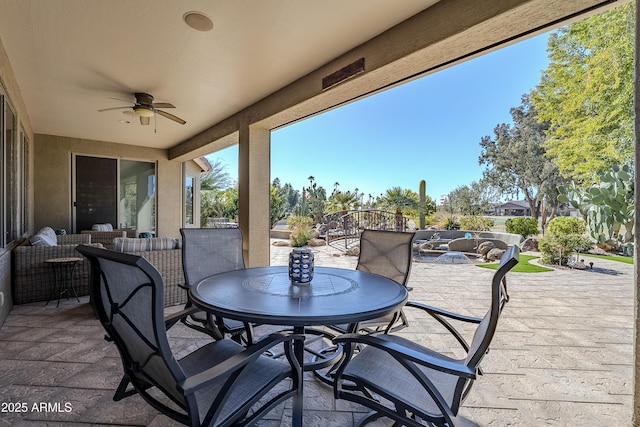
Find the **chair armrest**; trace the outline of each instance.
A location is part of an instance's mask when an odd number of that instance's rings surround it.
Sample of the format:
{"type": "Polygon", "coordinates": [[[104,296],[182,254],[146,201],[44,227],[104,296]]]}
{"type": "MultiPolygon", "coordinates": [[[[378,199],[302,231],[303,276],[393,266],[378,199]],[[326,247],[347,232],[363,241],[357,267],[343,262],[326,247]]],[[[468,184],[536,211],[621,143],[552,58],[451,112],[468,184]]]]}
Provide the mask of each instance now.
{"type": "Polygon", "coordinates": [[[189,315],[199,311],[198,307],[192,306],[193,307],[186,308],[174,313],[168,314],[170,315],[165,316],[164,320],[165,322],[165,326],[167,330],[169,329],[182,319],[189,315]]]}
{"type": "Polygon", "coordinates": [[[374,335],[352,334],[345,334],[337,337],[332,341],[337,344],[352,343],[365,344],[369,346],[375,347],[387,352],[397,360],[408,360],[433,369],[461,377],[472,379],[476,379],[476,372],[460,362],[455,361],[442,357],[437,357],[411,349],[398,343],[386,340],[374,335]]]}
{"type": "Polygon", "coordinates": [[[482,319],[477,317],[466,316],[416,302],[408,302],[405,307],[417,308],[427,312],[430,315],[451,333],[465,351],[469,352],[469,345],[462,335],[446,318],[470,323],[479,324],[482,319]]]}
{"type": "MultiPolygon", "coordinates": [[[[288,334],[281,332],[276,332],[265,337],[256,343],[248,347],[243,351],[231,357],[223,362],[204,371],[187,378],[177,385],[178,390],[186,394],[190,394],[205,386],[210,382],[216,380],[218,377],[228,375],[233,372],[237,371],[258,358],[268,349],[280,343],[289,342],[289,345],[285,345],[285,351],[293,369],[297,371],[299,376],[301,375],[301,367],[291,354],[291,341],[298,340],[304,340],[304,335],[288,334]]],[[[232,374],[227,382],[235,380],[236,376],[232,374]]]]}
{"type": "Polygon", "coordinates": [[[442,316],[461,321],[473,323],[479,323],[483,319],[476,317],[468,316],[444,310],[436,307],[430,306],[418,302],[408,301],[405,306],[410,307],[418,308],[425,311],[434,317],[438,316],[442,316]]]}

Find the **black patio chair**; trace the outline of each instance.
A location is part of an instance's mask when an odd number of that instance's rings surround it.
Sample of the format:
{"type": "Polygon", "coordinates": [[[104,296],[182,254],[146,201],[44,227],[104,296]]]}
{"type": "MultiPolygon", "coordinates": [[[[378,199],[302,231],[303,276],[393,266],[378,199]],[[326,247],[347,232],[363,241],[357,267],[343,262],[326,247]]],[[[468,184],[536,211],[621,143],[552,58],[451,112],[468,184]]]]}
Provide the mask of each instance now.
{"type": "Polygon", "coordinates": [[[333,340],[338,344],[342,344],[347,355],[337,370],[334,385],[334,397],[359,403],[373,410],[357,424],[362,425],[382,417],[392,418],[397,425],[414,426],[456,426],[459,409],[480,372],[480,363],[487,352],[495,332],[500,315],[509,298],[505,275],[518,262],[519,250],[517,246],[511,246],[502,257],[499,268],[494,275],[491,284],[491,302],[488,312],[480,319],[450,312],[418,303],[408,303],[406,307],[419,308],[432,316],[450,332],[468,354],[464,359],[458,360],[398,336],[387,334],[346,334],[333,340]],[[466,342],[462,334],[451,324],[452,320],[476,324],[476,330],[470,345],[466,342]]]}
{"type": "MultiPolygon", "coordinates": [[[[386,277],[406,287],[412,264],[412,244],[415,233],[365,229],[361,234],[359,256],[356,269],[386,277]]],[[[395,313],[363,322],[357,325],[328,325],[340,334],[357,330],[361,332],[369,333],[385,331],[385,333],[394,332],[408,326],[408,321],[403,311],[401,310],[395,313]]]]}
{"type": "MultiPolygon", "coordinates": [[[[416,233],[366,229],[360,235],[360,251],[356,269],[386,277],[404,286],[407,285],[412,263],[412,243],[416,233]]],[[[372,333],[377,332],[394,332],[407,327],[409,323],[403,310],[394,313],[362,322],[356,325],[328,325],[328,327],[339,334],[350,332],[372,333]]],[[[313,371],[316,378],[327,384],[332,385],[334,380],[334,373],[337,363],[327,369],[318,369],[313,371]]],[[[336,346],[323,349],[320,353],[329,353],[336,346]]],[[[343,353],[339,354],[344,357],[343,353]]]]}
{"type": "Polygon", "coordinates": [[[143,257],[82,245],[77,248],[90,262],[92,269],[90,291],[93,307],[110,340],[115,343],[123,364],[124,376],[113,397],[115,402],[137,393],[156,410],[181,423],[193,426],[216,426],[247,425],[256,421],[281,402],[299,393],[302,379],[301,369],[293,354],[292,341],[302,338],[291,334],[275,333],[248,348],[228,339],[213,341],[179,360],[174,358],[167,339],[166,327],[184,312],[176,314],[166,323],[163,314],[163,283],[160,272],[143,257]],[[262,355],[270,347],[281,344],[285,345],[288,364],[262,355]],[[291,385],[281,386],[283,380],[291,379],[291,385]]]}
{"type": "MultiPolygon", "coordinates": [[[[399,232],[380,230],[371,230],[367,229],[362,232],[360,239],[360,249],[358,261],[356,268],[358,270],[376,274],[386,277],[406,287],[409,278],[412,262],[412,243],[416,233],[408,232],[399,232]]],[[[375,332],[384,331],[385,333],[394,332],[408,326],[408,321],[403,311],[401,310],[395,313],[360,323],[357,327],[364,332],[375,332]]]]}
{"type": "MultiPolygon", "coordinates": [[[[187,290],[206,277],[216,274],[245,268],[242,243],[243,239],[241,230],[237,228],[182,228],[180,232],[182,237],[182,261],[185,280],[185,286],[187,290]]],[[[192,314],[183,318],[183,323],[191,328],[207,333],[215,339],[221,339],[225,334],[229,334],[234,340],[240,343],[252,344],[254,338],[252,325],[231,319],[224,319],[220,317],[215,317],[193,307],[192,302],[188,300],[184,309],[192,308],[192,314]]]]}

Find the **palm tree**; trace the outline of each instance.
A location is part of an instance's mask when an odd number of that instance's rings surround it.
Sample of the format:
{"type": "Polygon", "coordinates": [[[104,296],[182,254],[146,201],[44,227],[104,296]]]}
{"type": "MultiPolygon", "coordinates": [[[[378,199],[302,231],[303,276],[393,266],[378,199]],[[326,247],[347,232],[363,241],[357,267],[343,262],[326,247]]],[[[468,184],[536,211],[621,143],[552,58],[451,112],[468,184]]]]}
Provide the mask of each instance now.
{"type": "Polygon", "coordinates": [[[410,210],[418,210],[420,207],[419,198],[418,194],[408,189],[403,189],[399,187],[393,187],[388,189],[381,199],[382,206],[386,209],[392,209],[395,211],[396,225],[396,230],[404,230],[404,223],[403,212],[410,210]]]}
{"type": "Polygon", "coordinates": [[[401,214],[409,210],[419,209],[419,198],[418,194],[409,189],[403,189],[399,187],[393,187],[385,191],[387,192],[381,197],[381,202],[384,208],[387,209],[394,210],[396,214],[401,214]]]}
{"type": "Polygon", "coordinates": [[[233,180],[226,169],[226,165],[219,158],[214,161],[209,160],[211,167],[211,171],[201,174],[201,190],[214,190],[221,191],[233,186],[234,184],[233,180]]]}
{"type": "Polygon", "coordinates": [[[344,192],[340,191],[336,191],[328,198],[328,207],[330,211],[346,211],[352,208],[358,201],[358,197],[357,193],[353,193],[349,191],[344,192]]]}

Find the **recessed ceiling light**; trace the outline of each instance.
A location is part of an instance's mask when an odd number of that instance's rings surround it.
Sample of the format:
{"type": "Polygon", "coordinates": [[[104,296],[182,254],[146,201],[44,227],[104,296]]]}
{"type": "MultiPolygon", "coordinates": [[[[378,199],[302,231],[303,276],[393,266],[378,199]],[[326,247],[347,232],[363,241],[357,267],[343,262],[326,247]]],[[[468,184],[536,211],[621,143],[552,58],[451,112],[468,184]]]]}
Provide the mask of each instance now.
{"type": "Polygon", "coordinates": [[[200,12],[191,11],[184,14],[183,18],[187,25],[196,30],[205,32],[212,30],[213,26],[213,22],[209,17],[204,14],[200,12]]]}

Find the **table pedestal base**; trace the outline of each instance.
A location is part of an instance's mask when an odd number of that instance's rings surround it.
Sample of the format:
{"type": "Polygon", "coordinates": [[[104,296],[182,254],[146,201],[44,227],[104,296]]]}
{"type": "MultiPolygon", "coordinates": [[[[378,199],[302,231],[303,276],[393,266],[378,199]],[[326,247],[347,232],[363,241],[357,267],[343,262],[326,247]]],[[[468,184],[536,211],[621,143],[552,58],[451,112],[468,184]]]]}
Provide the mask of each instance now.
{"type": "Polygon", "coordinates": [[[56,308],[58,308],[61,296],[66,293],[68,299],[71,292],[79,303],[80,301],[74,286],[73,280],[73,276],[76,264],[82,261],[82,258],[68,257],[70,258],[59,258],[49,259],[45,261],[53,266],[55,278],[54,279],[54,284],[53,295],[47,301],[45,305],[57,294],[57,301],[56,308]]]}

